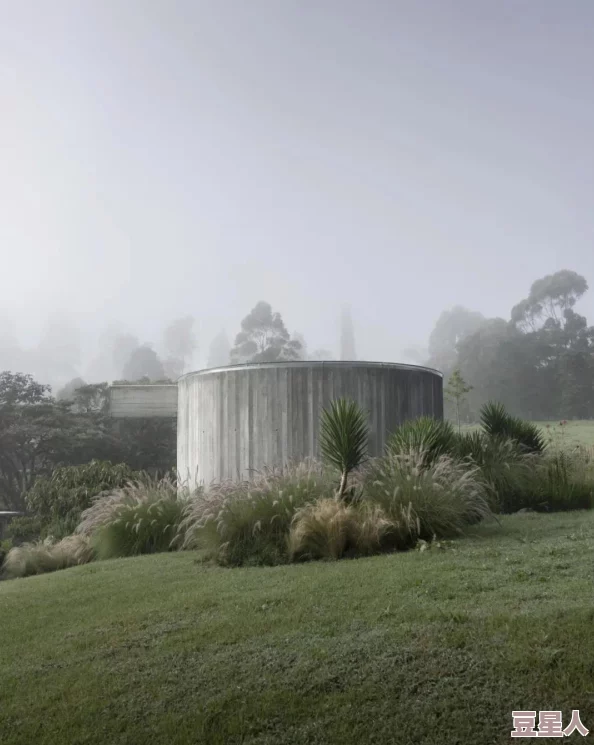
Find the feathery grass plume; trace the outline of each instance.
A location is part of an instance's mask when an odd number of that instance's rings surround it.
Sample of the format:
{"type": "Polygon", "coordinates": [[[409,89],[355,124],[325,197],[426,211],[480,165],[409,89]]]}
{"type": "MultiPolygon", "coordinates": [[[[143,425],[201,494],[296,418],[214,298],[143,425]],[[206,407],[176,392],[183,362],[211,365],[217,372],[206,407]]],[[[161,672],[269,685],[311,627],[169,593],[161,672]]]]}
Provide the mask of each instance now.
{"type": "Polygon", "coordinates": [[[288,539],[289,554],[292,560],[331,559],[335,560],[348,556],[362,556],[374,554],[393,546],[390,539],[397,534],[398,528],[385,515],[381,507],[364,502],[355,505],[347,504],[342,500],[334,497],[321,499],[300,508],[294,515],[288,539]]]}
{"type": "Polygon", "coordinates": [[[451,455],[455,448],[456,442],[456,434],[451,424],[445,421],[425,416],[403,422],[392,434],[388,440],[387,449],[388,454],[398,455],[404,453],[408,453],[413,450],[424,455],[426,465],[432,462],[441,455],[451,455]]]}
{"type": "Polygon", "coordinates": [[[463,433],[457,437],[455,453],[457,457],[480,469],[480,475],[490,491],[490,502],[492,510],[499,513],[509,513],[525,507],[536,508],[537,495],[534,486],[539,456],[535,453],[526,452],[518,445],[517,441],[501,435],[488,435],[483,432],[463,433]]]}
{"type": "Polygon", "coordinates": [[[341,475],[337,496],[342,499],[346,496],[348,477],[350,473],[360,467],[366,459],[369,435],[369,428],[366,415],[356,402],[343,399],[339,399],[332,402],[329,409],[324,409],[321,416],[319,437],[320,449],[324,461],[339,471],[341,475]]]}
{"type": "Polygon", "coordinates": [[[477,468],[445,455],[437,458],[428,466],[425,454],[412,449],[408,453],[385,456],[372,462],[363,474],[366,498],[382,508],[385,516],[398,527],[398,542],[413,546],[419,538],[426,540],[460,534],[469,525],[489,517],[491,513],[488,502],[488,490],[477,468]]]}
{"type": "Polygon", "coordinates": [[[88,563],[95,558],[95,552],[88,537],[80,535],[72,535],[55,542],[50,538],[34,543],[29,543],[11,549],[7,555],[2,570],[4,575],[9,578],[24,577],[54,571],[88,563]]]}
{"type": "Polygon", "coordinates": [[[211,485],[205,492],[190,500],[186,506],[180,528],[180,534],[183,548],[195,548],[205,550],[209,556],[224,565],[269,564],[285,563],[288,559],[287,538],[294,513],[301,506],[322,497],[331,496],[334,489],[332,473],[312,459],[299,464],[291,464],[283,468],[265,469],[255,474],[253,481],[238,483],[229,481],[211,485]]]}
{"type": "Polygon", "coordinates": [[[302,506],[294,515],[288,539],[289,552],[292,560],[317,559],[341,559],[346,553],[354,554],[356,550],[357,522],[357,511],[354,506],[346,504],[341,499],[330,497],[302,506]]]}
{"type": "Polygon", "coordinates": [[[77,533],[91,536],[99,558],[103,559],[167,551],[176,547],[179,525],[186,502],[179,497],[175,480],[169,477],[157,480],[146,475],[136,482],[129,482],[126,486],[94,500],[91,506],[83,512],[81,522],[77,528],[77,533]]]}

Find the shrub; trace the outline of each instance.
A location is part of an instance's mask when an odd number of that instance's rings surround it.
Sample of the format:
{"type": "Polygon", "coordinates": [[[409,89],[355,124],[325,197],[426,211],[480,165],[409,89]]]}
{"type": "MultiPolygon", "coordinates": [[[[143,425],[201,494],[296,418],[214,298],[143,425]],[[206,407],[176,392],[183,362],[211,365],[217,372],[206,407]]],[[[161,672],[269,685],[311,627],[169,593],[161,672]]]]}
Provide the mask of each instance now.
{"type": "Polygon", "coordinates": [[[185,502],[178,498],[176,483],[170,479],[154,480],[145,475],[143,479],[129,483],[124,487],[95,499],[90,507],[82,513],[81,522],[77,528],[77,534],[90,536],[93,545],[100,559],[130,556],[172,550],[177,542],[178,530],[185,502]]]}
{"type": "Polygon", "coordinates": [[[10,540],[0,541],[0,575],[1,577],[4,561],[12,546],[10,540]]]}
{"type": "Polygon", "coordinates": [[[397,532],[392,536],[396,547],[412,546],[419,539],[429,540],[461,533],[468,525],[487,518],[491,513],[488,501],[488,490],[481,476],[479,468],[444,455],[437,458],[428,466],[426,454],[411,450],[408,454],[388,455],[373,462],[364,475],[364,489],[366,498],[382,508],[384,515],[396,526],[397,532]]]}
{"type": "Polygon", "coordinates": [[[283,469],[269,469],[257,474],[253,482],[235,483],[229,482],[213,485],[204,493],[191,500],[186,507],[180,529],[184,548],[196,548],[205,550],[208,556],[225,565],[260,564],[273,564],[286,562],[289,557],[287,538],[293,517],[297,509],[320,498],[332,496],[335,488],[333,474],[311,460],[302,464],[289,466],[283,469]]]}
{"type": "Polygon", "coordinates": [[[114,464],[104,461],[94,460],[87,464],[74,466],[62,466],[55,469],[51,476],[37,479],[26,496],[27,507],[40,518],[42,523],[41,535],[58,538],[72,533],[80,520],[81,513],[89,507],[93,498],[103,492],[119,488],[138,476],[125,464],[114,464]]]}
{"type": "Polygon", "coordinates": [[[94,559],[94,551],[88,538],[80,535],[73,535],[56,542],[49,538],[35,543],[30,543],[10,549],[4,561],[3,572],[7,578],[24,577],[58,570],[87,563],[94,559]]]}
{"type": "Polygon", "coordinates": [[[425,461],[428,465],[441,455],[450,455],[454,450],[456,443],[456,435],[452,426],[449,422],[427,417],[421,417],[417,419],[406,421],[393,432],[388,441],[387,448],[388,453],[394,455],[408,454],[412,451],[423,453],[425,461]]]}
{"type": "Polygon", "coordinates": [[[26,543],[33,542],[40,538],[43,526],[41,519],[37,516],[22,516],[13,518],[8,525],[6,533],[7,537],[12,540],[13,545],[16,546],[26,543]]]}
{"type": "Polygon", "coordinates": [[[345,556],[361,556],[377,553],[392,545],[391,538],[398,531],[393,522],[387,519],[380,507],[363,503],[349,505],[335,498],[325,498],[303,506],[296,511],[288,538],[289,555],[292,560],[321,559],[339,559],[345,556]]]}

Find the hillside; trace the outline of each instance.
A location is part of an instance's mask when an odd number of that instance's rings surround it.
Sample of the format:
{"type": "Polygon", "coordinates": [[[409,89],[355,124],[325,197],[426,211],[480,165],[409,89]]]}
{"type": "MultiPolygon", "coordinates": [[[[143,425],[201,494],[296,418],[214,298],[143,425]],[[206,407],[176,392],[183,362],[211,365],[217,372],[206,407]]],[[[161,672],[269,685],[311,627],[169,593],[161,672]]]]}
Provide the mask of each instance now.
{"type": "Polygon", "coordinates": [[[564,709],[564,722],[572,709],[579,709],[584,724],[594,731],[592,565],[594,513],[516,515],[477,530],[474,536],[425,551],[333,563],[227,570],[200,564],[191,552],[101,562],[44,576],[0,583],[0,627],[3,633],[0,660],[0,741],[5,745],[192,743],[299,744],[310,743],[489,744],[509,742],[513,709],[564,709]]]}

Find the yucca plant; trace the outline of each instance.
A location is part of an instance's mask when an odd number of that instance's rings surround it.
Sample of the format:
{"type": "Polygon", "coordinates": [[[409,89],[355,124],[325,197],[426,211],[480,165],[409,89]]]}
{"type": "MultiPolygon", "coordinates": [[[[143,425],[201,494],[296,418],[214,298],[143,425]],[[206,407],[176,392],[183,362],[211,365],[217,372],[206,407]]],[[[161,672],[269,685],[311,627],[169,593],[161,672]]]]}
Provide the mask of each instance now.
{"type": "Polygon", "coordinates": [[[325,462],[340,471],[340,482],[336,496],[340,499],[344,499],[347,492],[349,474],[361,466],[367,458],[369,431],[366,415],[356,402],[343,399],[339,399],[332,402],[329,409],[325,409],[322,413],[320,425],[320,451],[325,462]]]}
{"type": "Polygon", "coordinates": [[[450,455],[455,448],[456,444],[456,434],[452,426],[449,422],[429,417],[420,417],[414,420],[405,421],[390,436],[387,446],[388,454],[397,455],[414,451],[423,454],[425,462],[428,465],[442,455],[450,455]]]}
{"type": "Polygon", "coordinates": [[[501,403],[488,402],[480,410],[480,419],[483,430],[491,437],[502,437],[516,441],[522,450],[529,453],[543,453],[546,447],[546,443],[543,433],[536,425],[510,415],[501,403]]]}

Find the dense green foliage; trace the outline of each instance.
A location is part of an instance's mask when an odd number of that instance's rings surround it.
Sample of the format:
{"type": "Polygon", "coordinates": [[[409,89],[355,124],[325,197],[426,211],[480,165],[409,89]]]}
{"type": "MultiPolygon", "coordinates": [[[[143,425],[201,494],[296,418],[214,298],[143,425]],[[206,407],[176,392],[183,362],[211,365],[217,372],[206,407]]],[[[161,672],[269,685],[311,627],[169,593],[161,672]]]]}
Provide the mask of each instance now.
{"type": "MultiPolygon", "coordinates": [[[[458,306],[442,313],[430,338],[428,363],[444,372],[447,382],[457,368],[472,387],[460,409],[463,418],[476,421],[480,407],[489,400],[500,401],[512,414],[531,420],[594,419],[594,326],[589,326],[586,318],[575,311],[575,304],[589,289],[585,278],[575,272],[563,270],[534,281],[527,297],[512,309],[508,320],[501,318],[488,319],[458,306]]],[[[453,419],[456,415],[455,406],[450,406],[448,413],[453,419]]]]}
{"type": "Polygon", "coordinates": [[[86,464],[78,466],[64,466],[56,468],[50,476],[38,478],[26,496],[26,507],[42,521],[42,538],[49,534],[55,538],[61,538],[72,533],[80,521],[81,513],[90,506],[92,498],[105,491],[119,488],[139,476],[124,464],[114,464],[104,461],[93,460],[86,464]]]}
{"type": "Polygon", "coordinates": [[[25,516],[13,518],[9,524],[7,530],[7,535],[14,545],[18,545],[37,540],[43,532],[43,524],[41,519],[36,516],[25,516]]]}
{"type": "Polygon", "coordinates": [[[489,492],[478,467],[471,466],[444,454],[427,466],[422,455],[414,451],[377,459],[369,466],[363,477],[363,488],[365,499],[382,508],[384,512],[399,528],[404,546],[397,544],[396,548],[408,547],[415,544],[418,539],[427,540],[448,537],[462,533],[468,526],[490,517],[489,492]]]}
{"type": "Polygon", "coordinates": [[[10,540],[4,540],[0,542],[0,577],[2,574],[2,570],[5,559],[12,546],[10,540]]]}
{"type": "Polygon", "coordinates": [[[585,726],[594,731],[594,705],[591,694],[592,625],[590,553],[594,550],[594,512],[550,515],[515,515],[501,518],[501,527],[477,526],[470,537],[434,546],[430,549],[343,562],[229,570],[198,564],[192,551],[96,563],[22,581],[0,582],[0,626],[2,630],[0,736],[3,745],[55,745],[59,743],[208,745],[354,745],[480,743],[491,745],[510,742],[513,709],[562,710],[565,725],[573,709],[578,709],[585,726]]]}
{"type": "MultiPolygon", "coordinates": [[[[31,376],[5,372],[0,374],[0,508],[23,510],[25,505],[25,496],[39,478],[49,478],[58,466],[81,466],[95,459],[115,463],[124,463],[132,470],[163,474],[175,467],[176,453],[176,423],[174,419],[133,419],[122,421],[113,420],[108,414],[108,384],[84,385],[74,390],[66,391],[61,399],[57,400],[50,395],[49,387],[37,383],[31,376]]],[[[122,385],[128,381],[116,381],[122,385]]]]}

